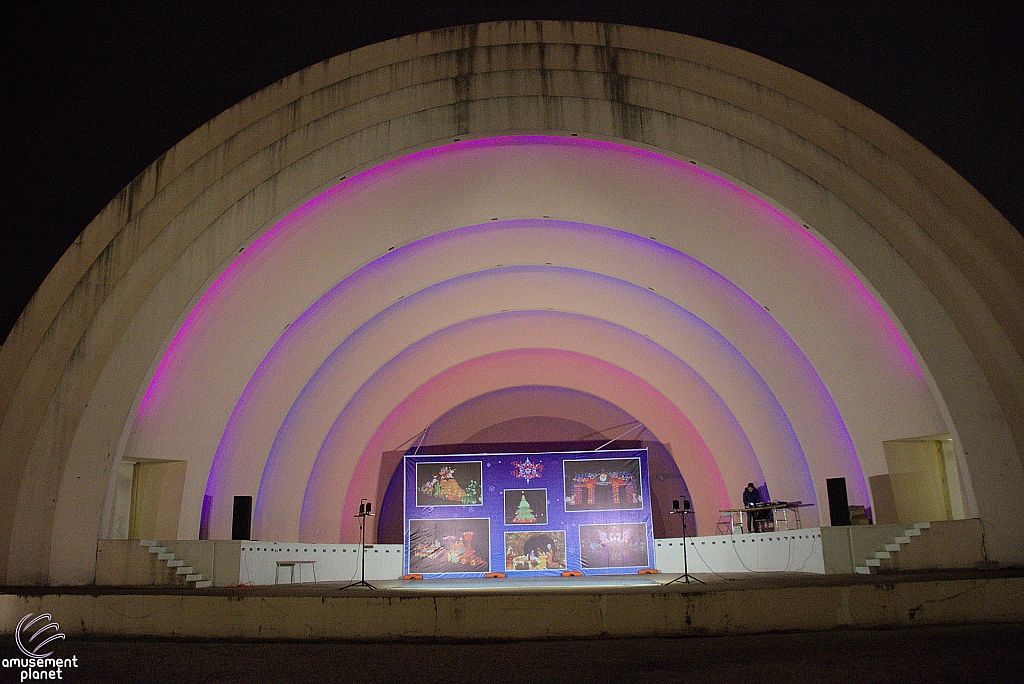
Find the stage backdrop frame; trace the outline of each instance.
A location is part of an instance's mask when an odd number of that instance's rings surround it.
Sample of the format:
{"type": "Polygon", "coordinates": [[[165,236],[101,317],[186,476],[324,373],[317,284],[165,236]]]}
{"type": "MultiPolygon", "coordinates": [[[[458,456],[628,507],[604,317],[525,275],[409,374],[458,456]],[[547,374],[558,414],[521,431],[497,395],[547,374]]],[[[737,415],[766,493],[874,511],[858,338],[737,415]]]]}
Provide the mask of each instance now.
{"type": "Polygon", "coordinates": [[[602,451],[436,455],[405,455],[403,465],[405,572],[432,578],[482,577],[489,572],[502,572],[511,577],[557,575],[566,570],[577,570],[586,575],[623,574],[653,567],[654,545],[647,448],[602,451]]]}

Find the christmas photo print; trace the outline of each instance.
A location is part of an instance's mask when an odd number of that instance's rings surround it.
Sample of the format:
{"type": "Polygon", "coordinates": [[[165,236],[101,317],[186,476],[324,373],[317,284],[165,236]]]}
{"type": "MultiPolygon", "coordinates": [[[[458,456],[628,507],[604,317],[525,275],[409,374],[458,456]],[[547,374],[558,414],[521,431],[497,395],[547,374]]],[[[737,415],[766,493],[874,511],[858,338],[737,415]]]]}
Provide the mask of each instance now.
{"type": "Polygon", "coordinates": [[[504,494],[504,517],[506,525],[518,525],[522,524],[529,525],[544,525],[548,523],[547,508],[547,489],[505,489],[504,494]]]}
{"type": "Polygon", "coordinates": [[[459,461],[457,462],[433,462],[416,464],[416,507],[482,505],[482,461],[459,461]]]}
{"type": "Polygon", "coordinates": [[[413,573],[458,573],[477,572],[484,573],[490,571],[489,519],[485,518],[473,519],[409,520],[409,541],[408,572],[413,573]]]}
{"type": "Polygon", "coordinates": [[[646,523],[624,523],[623,524],[579,525],[581,564],[582,568],[621,568],[649,566],[646,523]]]}
{"type": "Polygon", "coordinates": [[[620,459],[598,459],[564,460],[563,467],[565,494],[565,510],[569,512],[603,510],[639,509],[643,507],[641,487],[641,467],[639,458],[622,458],[620,459]]]}
{"type": "Polygon", "coordinates": [[[529,532],[505,532],[504,537],[506,551],[505,562],[505,571],[525,571],[562,570],[566,569],[565,541],[566,537],[565,531],[533,531],[529,532]]]}

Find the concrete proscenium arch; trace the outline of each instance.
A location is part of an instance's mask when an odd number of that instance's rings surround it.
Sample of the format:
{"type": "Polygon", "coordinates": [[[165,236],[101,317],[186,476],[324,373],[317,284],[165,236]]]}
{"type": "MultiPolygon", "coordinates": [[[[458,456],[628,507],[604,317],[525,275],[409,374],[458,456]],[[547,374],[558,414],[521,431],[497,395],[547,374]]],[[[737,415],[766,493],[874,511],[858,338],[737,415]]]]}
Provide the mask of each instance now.
{"type": "MultiPolygon", "coordinates": [[[[969,185],[912,139],[867,109],[799,74],[733,48],[643,28],[556,22],[503,22],[421,34],[376,45],[318,64],[249,98],[174,147],[103,211],[56,266],[0,350],[0,451],[8,477],[0,487],[0,566],[8,583],[84,583],[93,577],[95,537],[105,535],[114,467],[125,450],[178,443],[179,452],[209,462],[239,397],[283,331],[325,292],[390,249],[443,232],[499,219],[557,219],[648,236],[707,265],[766,309],[809,360],[832,396],[865,464],[876,447],[857,443],[881,419],[886,439],[925,425],[952,433],[965,476],[968,509],[985,520],[990,555],[998,560],[1024,561],[1022,525],[1012,503],[1024,495],[1024,427],[1015,417],[1024,414],[1024,241],[969,185]],[[902,374],[907,391],[893,406],[905,415],[890,423],[854,391],[841,354],[820,358],[831,332],[815,317],[822,309],[814,263],[873,297],[893,322],[874,338],[889,373],[902,374]],[[185,378],[169,371],[193,334],[232,328],[255,333],[245,354],[225,358],[202,398],[218,407],[190,438],[176,431],[157,392],[142,402],[147,386],[173,387],[185,378]],[[244,289],[248,268],[259,268],[261,255],[290,273],[259,319],[209,317],[233,280],[244,289]],[[347,251],[288,249],[289,241],[313,237],[321,201],[360,220],[359,225],[337,224],[347,251]],[[579,138],[577,143],[507,145],[507,136],[527,133],[579,138]],[[419,188],[402,169],[437,175],[450,170],[452,182],[419,188]],[[885,335],[899,330],[920,363],[894,355],[885,335]],[[462,156],[434,152],[458,138],[491,140],[470,144],[462,156]],[[767,221],[774,244],[749,242],[767,221]],[[802,268],[757,270],[764,259],[802,268]],[[392,202],[371,205],[374,192],[391,192],[392,202]],[[526,168],[506,163],[529,151],[526,168]],[[335,190],[298,212],[292,211],[335,186],[335,190]],[[919,401],[921,382],[931,390],[927,402],[919,401]],[[256,244],[261,234],[288,236],[256,244]]],[[[191,533],[196,512],[183,510],[181,532],[191,533]]],[[[374,302],[370,316],[394,300],[374,302]]]]}
{"type": "Polygon", "coordinates": [[[426,430],[411,436],[399,448],[414,448],[442,444],[470,444],[523,441],[543,441],[551,436],[542,427],[528,424],[534,418],[558,420],[562,426],[557,437],[557,441],[612,440],[617,438],[652,439],[657,436],[641,426],[636,417],[606,399],[594,394],[545,385],[517,385],[479,394],[457,405],[429,425],[426,430]]]}
{"type": "Polygon", "coordinates": [[[561,422],[566,427],[556,437],[559,441],[612,440],[617,438],[646,439],[657,438],[648,430],[635,427],[640,422],[632,414],[596,395],[549,385],[520,385],[480,394],[459,404],[429,424],[427,429],[410,436],[398,448],[411,449],[451,444],[506,443],[520,441],[538,441],[550,436],[544,432],[530,432],[536,428],[523,422],[534,417],[552,418],[561,422]]]}
{"type": "MultiPolygon", "coordinates": [[[[256,494],[254,454],[268,455],[273,439],[286,439],[286,414],[292,412],[308,421],[305,411],[294,404],[308,377],[321,374],[329,352],[339,369],[332,380],[320,381],[336,393],[349,386],[347,398],[389,355],[441,325],[441,320],[456,321],[486,312],[534,307],[542,310],[579,311],[617,320],[687,357],[686,336],[676,324],[685,318],[714,332],[720,343],[741,345],[726,351],[762,376],[804,445],[817,457],[828,454],[836,463],[852,460],[854,452],[831,398],[806,357],[764,309],[731,283],[693,259],[650,240],[593,226],[546,220],[522,220],[467,227],[413,243],[368,265],[335,287],[289,327],[266,356],[235,407],[219,445],[206,493],[214,497],[212,535],[224,534],[228,528],[232,493],[256,494]],[[355,324],[371,314],[368,303],[390,289],[392,299],[426,283],[436,283],[387,307],[357,328],[355,324]],[[376,360],[355,362],[343,352],[359,345],[376,355],[376,360]],[[658,295],[631,283],[657,283],[658,295]],[[546,258],[555,260],[560,266],[534,266],[546,258]],[[446,281],[436,282],[453,272],[469,272],[446,281]],[[595,270],[615,277],[595,278],[595,270]],[[441,297],[446,305],[433,315],[441,297]],[[366,369],[361,376],[350,369],[355,367],[366,369]],[[499,259],[508,266],[492,268],[499,259]],[[421,282],[410,284],[411,273],[421,282]]],[[[723,372],[730,363],[715,363],[706,355],[693,361],[713,383],[726,382],[734,393],[743,383],[730,382],[723,372]]],[[[326,427],[312,428],[308,422],[298,432],[307,442],[294,448],[311,458],[326,427]]],[[[324,420],[347,399],[318,397],[305,402],[325,409],[324,420]]],[[[771,429],[759,430],[749,420],[747,431],[761,444],[771,429]]],[[[857,375],[861,379],[874,371],[863,357],[857,375]]],[[[741,395],[751,398],[767,390],[744,386],[741,395]]],[[[773,411],[755,410],[755,422],[773,411]]],[[[890,389],[902,384],[891,379],[883,384],[890,389]]],[[[290,467],[305,456],[285,458],[290,467]]],[[[761,454],[787,451],[765,447],[761,454]]],[[[863,447],[873,440],[859,433],[863,447]]],[[[866,334],[850,332],[847,337],[861,339],[866,334]]],[[[449,346],[448,355],[460,353],[449,346]]],[[[867,466],[877,472],[878,463],[867,466]]]]}
{"type": "MultiPolygon", "coordinates": [[[[699,431],[671,400],[643,380],[615,365],[574,352],[545,349],[513,349],[470,359],[435,376],[412,392],[384,419],[362,454],[343,509],[330,506],[311,506],[311,514],[303,511],[302,531],[312,539],[321,534],[333,535],[340,528],[346,536],[354,533],[346,518],[359,507],[356,493],[377,479],[383,445],[394,444],[400,435],[408,436],[410,430],[432,423],[449,409],[479,394],[513,386],[514,380],[556,382],[562,387],[590,393],[595,390],[615,398],[615,403],[642,422],[663,443],[669,445],[682,477],[691,491],[700,490],[703,495],[694,501],[699,527],[709,526],[712,530],[720,508],[727,506],[733,497],[710,448],[699,431]]],[[[311,477],[311,491],[306,491],[306,499],[321,498],[332,482],[342,478],[328,473],[327,477],[311,477]]],[[[748,459],[749,471],[760,475],[756,462],[748,459]]],[[[736,464],[725,461],[724,465],[737,469],[736,464]]]]}
{"type": "MultiPolygon", "coordinates": [[[[592,369],[581,363],[550,364],[539,351],[529,357],[534,369],[514,355],[502,357],[511,367],[494,371],[503,383],[519,384],[523,378],[542,379],[539,367],[566,386],[602,395],[631,413],[667,441],[679,432],[665,427],[676,419],[685,433],[695,430],[713,458],[703,469],[725,471],[727,484],[740,492],[743,478],[765,470],[793,500],[815,498],[808,468],[798,447],[783,435],[773,435],[773,443],[782,453],[760,463],[751,441],[760,444],[765,437],[749,438],[727,404],[689,367],[642,336],[592,319],[548,312],[522,313],[473,320],[424,339],[384,366],[347,405],[317,448],[317,459],[307,479],[296,453],[273,455],[268,465],[280,463],[271,481],[264,472],[264,484],[271,482],[275,487],[261,487],[259,498],[268,497],[274,514],[274,537],[295,535],[291,516],[297,507],[287,499],[296,497],[296,483],[287,483],[285,476],[296,477],[300,489],[305,483],[304,519],[315,509],[318,516],[337,516],[338,524],[307,526],[304,521],[302,529],[321,529],[335,535],[344,516],[336,504],[344,491],[350,499],[374,490],[382,450],[372,443],[379,426],[394,410],[399,398],[409,395],[435,376],[444,374],[454,363],[443,352],[454,345],[469,358],[536,347],[546,342],[554,348],[548,352],[563,360],[577,353],[594,360],[592,369]],[[630,397],[625,385],[611,383],[612,367],[617,375],[626,372],[648,389],[630,397]],[[569,318],[573,325],[548,325],[546,319],[563,320],[569,318]],[[576,347],[571,344],[575,337],[582,338],[576,347]],[[664,396],[674,409],[667,410],[664,396]]],[[[479,365],[480,379],[462,378],[467,389],[456,392],[447,384],[436,394],[418,393],[436,418],[455,405],[451,397],[469,398],[482,392],[477,382],[494,381],[479,365]]],[[[681,446],[675,456],[685,480],[691,480],[683,462],[695,457],[681,446]]],[[[304,433],[304,425],[289,426],[295,435],[304,433]]],[[[692,491],[706,491],[693,484],[692,491]]]]}

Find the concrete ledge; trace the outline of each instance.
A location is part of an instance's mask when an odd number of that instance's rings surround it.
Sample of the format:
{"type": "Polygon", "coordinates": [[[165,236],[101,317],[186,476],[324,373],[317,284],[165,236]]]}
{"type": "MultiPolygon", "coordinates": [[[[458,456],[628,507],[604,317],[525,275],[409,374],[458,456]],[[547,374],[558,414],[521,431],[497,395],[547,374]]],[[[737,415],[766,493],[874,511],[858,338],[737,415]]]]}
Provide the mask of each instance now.
{"type": "Polygon", "coordinates": [[[713,585],[702,591],[681,584],[637,592],[461,594],[395,596],[384,593],[363,596],[341,595],[333,588],[320,585],[315,594],[273,595],[241,592],[113,593],[80,593],[0,594],[0,631],[9,635],[25,613],[50,613],[67,636],[87,636],[264,639],[445,640],[674,636],[758,633],[789,630],[812,631],[843,627],[872,628],[969,622],[1024,622],[1024,577],[1002,577],[805,584],[800,586],[713,585]]]}

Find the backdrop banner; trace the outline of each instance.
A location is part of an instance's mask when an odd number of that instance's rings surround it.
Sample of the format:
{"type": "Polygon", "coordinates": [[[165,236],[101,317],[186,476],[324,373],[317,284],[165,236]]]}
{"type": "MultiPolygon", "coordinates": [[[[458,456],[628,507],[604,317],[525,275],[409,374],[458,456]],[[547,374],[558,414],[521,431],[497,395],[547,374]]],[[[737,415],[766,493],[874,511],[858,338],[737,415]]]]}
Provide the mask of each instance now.
{"type": "Polygon", "coordinates": [[[566,570],[577,570],[585,574],[635,573],[639,569],[653,567],[653,526],[648,484],[648,454],[646,449],[555,453],[406,456],[404,460],[404,515],[406,572],[422,574],[425,578],[479,577],[489,572],[502,572],[510,576],[557,575],[566,570]]]}

